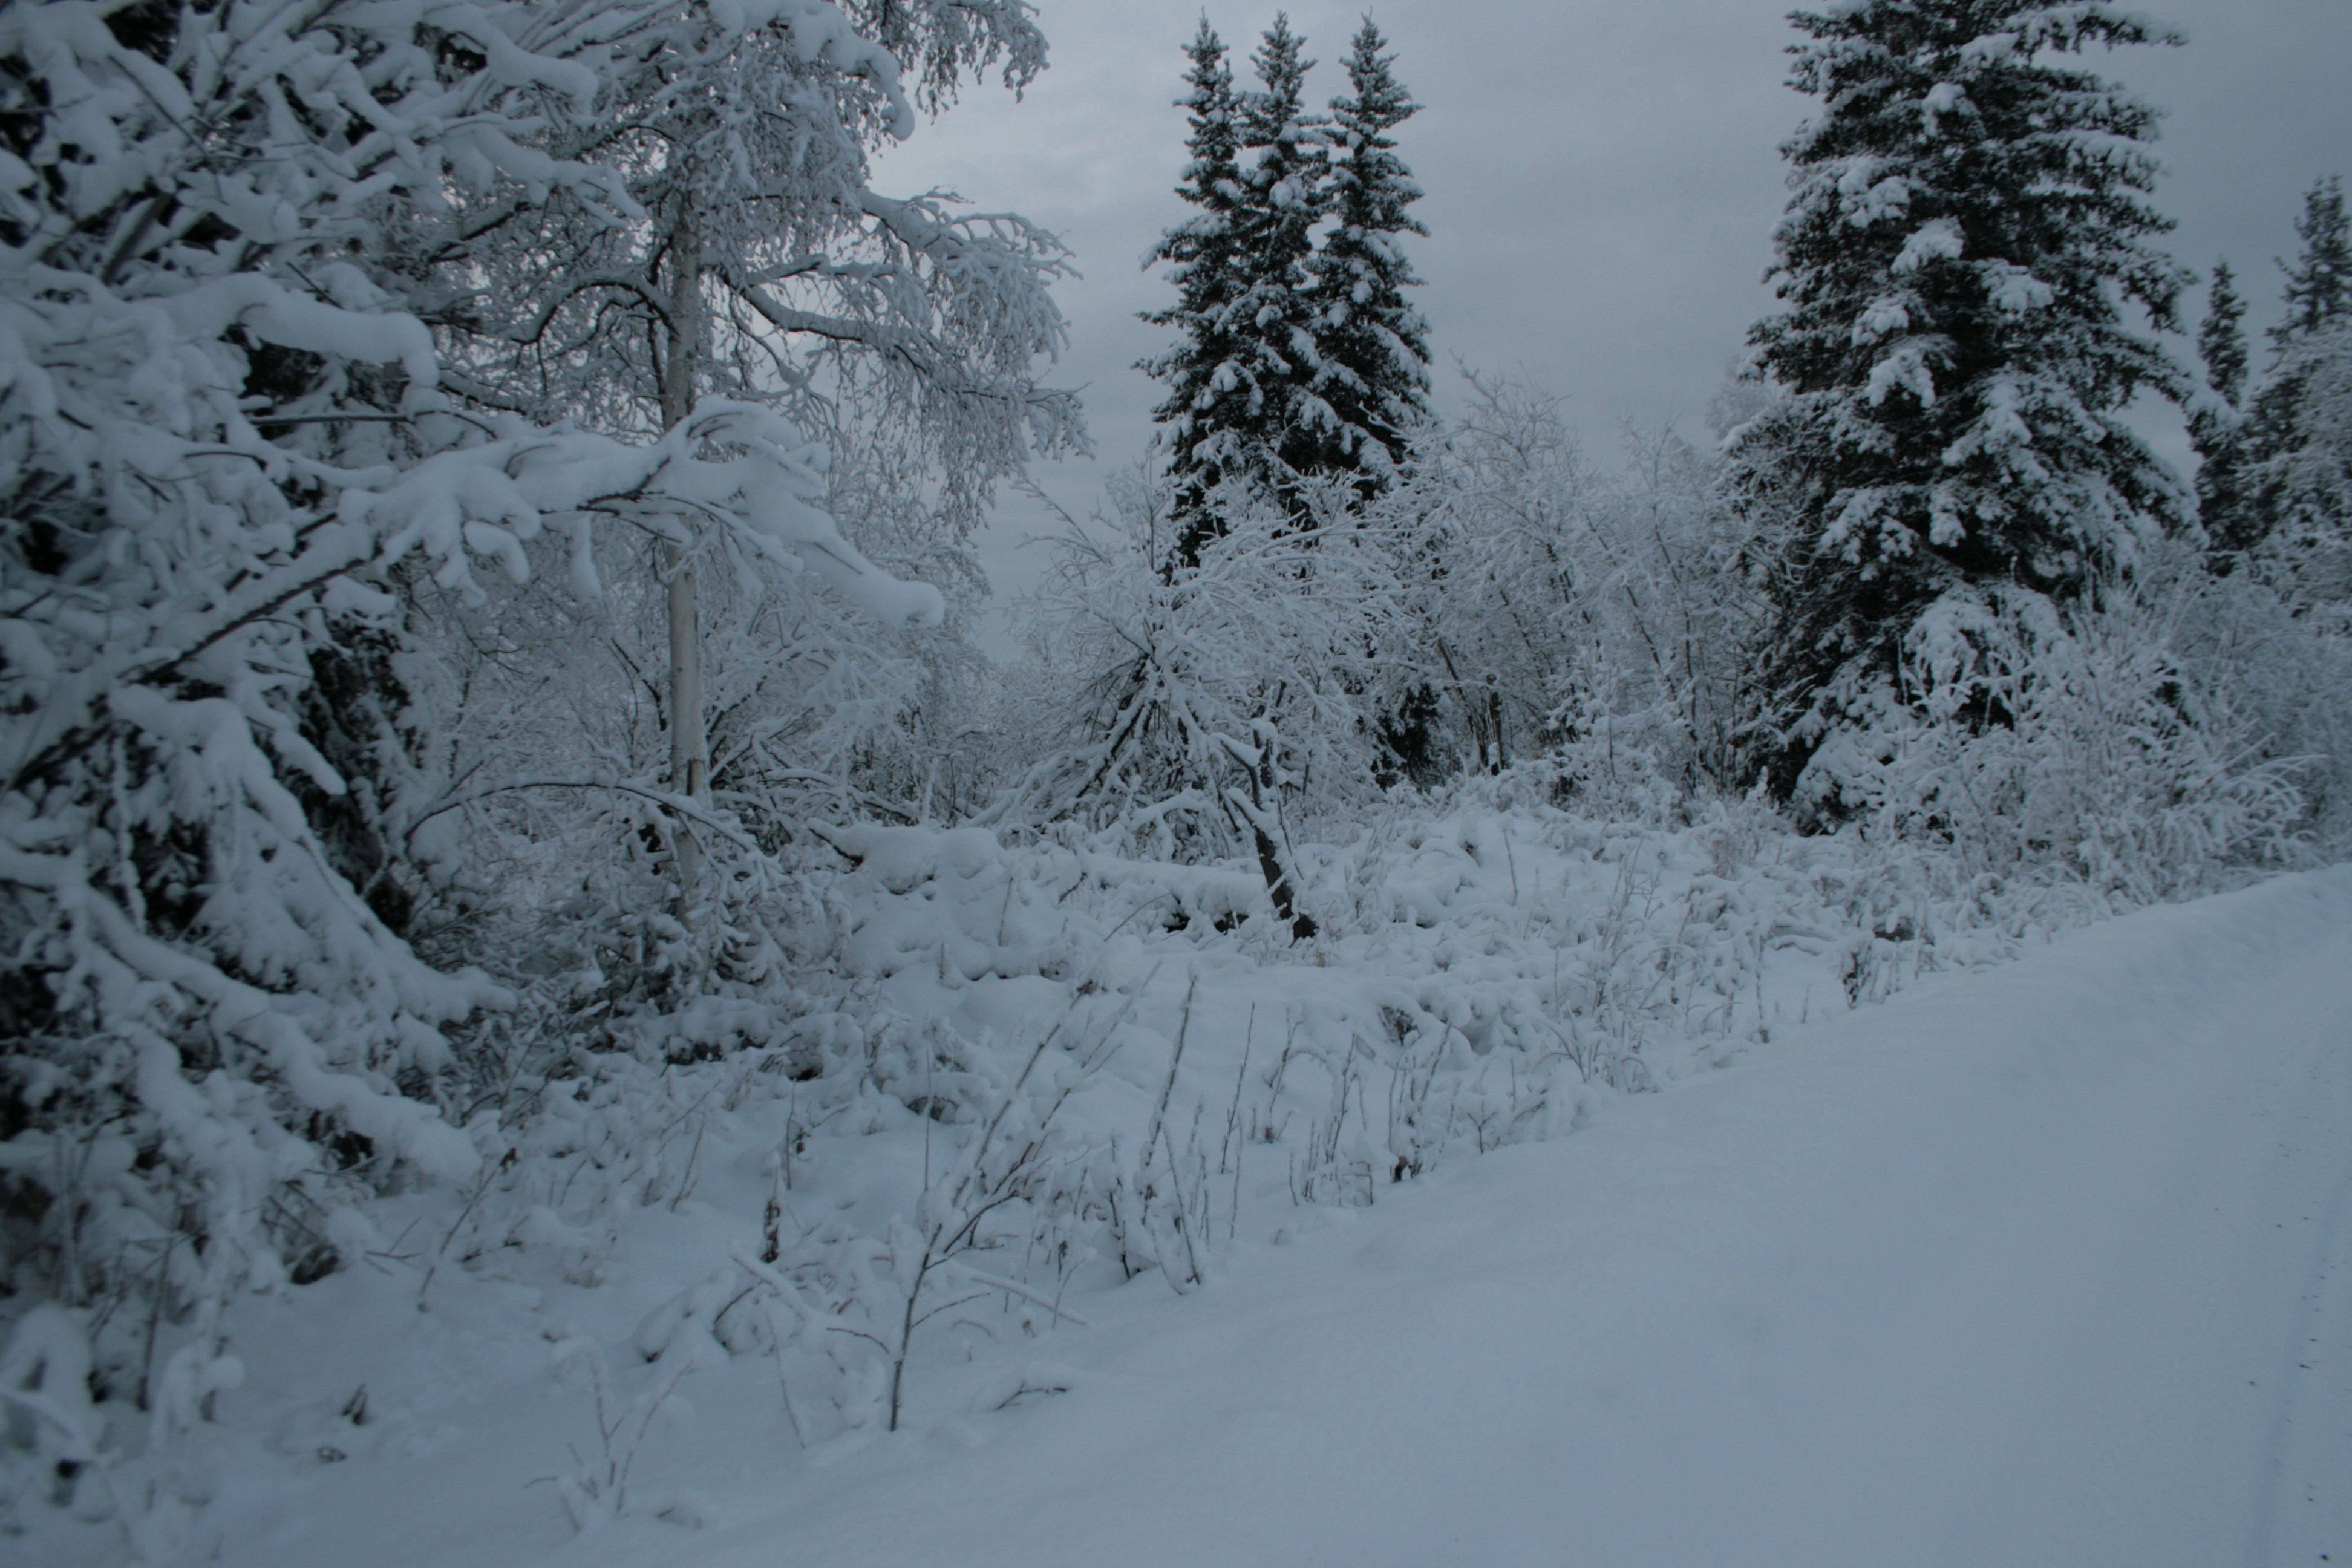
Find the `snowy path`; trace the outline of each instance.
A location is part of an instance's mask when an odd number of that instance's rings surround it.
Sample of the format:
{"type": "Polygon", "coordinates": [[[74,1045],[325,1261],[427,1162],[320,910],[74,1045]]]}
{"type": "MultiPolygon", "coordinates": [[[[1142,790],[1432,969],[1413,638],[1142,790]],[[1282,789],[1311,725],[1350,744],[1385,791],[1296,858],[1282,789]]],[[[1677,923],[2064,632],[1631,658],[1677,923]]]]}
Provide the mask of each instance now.
{"type": "Polygon", "coordinates": [[[1280,1256],[1249,1255],[1209,1298],[1144,1304],[1066,1347],[1097,1380],[1046,1405],[989,1419],[976,1450],[847,1462],[819,1498],[709,1542],[709,1561],[930,1563],[2132,1564],[2352,1563],[2352,880],[2341,873],[2113,923],[1999,974],[1957,977],[1829,1026],[1704,1083],[1627,1105],[1580,1137],[1462,1165],[1280,1256]]]}
{"type": "MultiPolygon", "coordinates": [[[[701,1532],[628,1520],[558,1550],[562,1563],[1016,1565],[1306,1564],[1849,1565],[2196,1565],[2352,1563],[2352,872],[2339,870],[2109,923],[2000,972],[1932,979],[1892,1003],[1782,1037],[1748,1061],[1664,1094],[1623,1100],[1575,1137],[1458,1163],[1279,1248],[1245,1245],[1210,1290],[1184,1300],[1137,1288],[1087,1303],[1095,1327],[1040,1346],[1080,1373],[1074,1392],[1003,1412],[970,1413],[970,1390],[935,1384],[912,1435],[805,1464],[719,1449],[715,1426],[639,1472],[645,1486],[693,1485],[716,1499],[722,1521],[701,1532]]],[[[362,1536],[391,1563],[488,1561],[362,1536]]]]}

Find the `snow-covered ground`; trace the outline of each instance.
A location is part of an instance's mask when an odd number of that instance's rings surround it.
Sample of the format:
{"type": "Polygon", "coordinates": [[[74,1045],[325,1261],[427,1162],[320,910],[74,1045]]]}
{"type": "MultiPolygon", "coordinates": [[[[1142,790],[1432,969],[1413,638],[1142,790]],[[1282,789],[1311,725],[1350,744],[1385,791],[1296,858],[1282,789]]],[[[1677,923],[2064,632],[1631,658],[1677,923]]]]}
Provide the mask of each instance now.
{"type": "Polygon", "coordinates": [[[944,1330],[908,1396],[906,1427],[794,1441],[769,1357],[673,1354],[649,1366],[626,1348],[646,1303],[705,1273],[744,1221],[677,1204],[595,1289],[549,1290],[447,1269],[418,1310],[415,1281],[360,1268],[257,1306],[242,1329],[254,1376],[225,1402],[217,1496],[191,1546],[247,1564],[2171,1564],[2352,1563],[2352,870],[2337,868],[2128,917],[2061,938],[2003,968],[1926,976],[1885,1005],[1772,1029],[1770,1044],[1655,1092],[1598,1100],[1571,1134],[1449,1161],[1362,1208],[1246,1203],[1205,1287],[1178,1297],[1153,1275],[1069,1298],[1087,1327],[1028,1319],[1035,1339],[944,1330]],[[589,1347],[609,1363],[616,1458],[632,1458],[629,1512],[575,1534],[551,1478],[604,1474],[589,1347]],[[362,1379],[385,1391],[359,1424],[340,1414],[362,1379]],[[331,1394],[300,1382],[324,1366],[346,1369],[331,1394]]]}

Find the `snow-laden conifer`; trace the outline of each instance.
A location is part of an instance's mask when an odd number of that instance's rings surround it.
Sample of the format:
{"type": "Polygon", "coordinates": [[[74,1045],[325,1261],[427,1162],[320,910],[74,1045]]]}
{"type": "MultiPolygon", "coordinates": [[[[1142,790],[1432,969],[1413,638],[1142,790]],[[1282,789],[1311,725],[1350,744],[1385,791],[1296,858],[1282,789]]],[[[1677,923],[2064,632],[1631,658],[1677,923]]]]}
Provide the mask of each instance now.
{"type": "Polygon", "coordinates": [[[1223,485],[1281,497],[1304,517],[1297,479],[1315,471],[1338,431],[1337,417],[1319,393],[1327,374],[1309,271],[1318,226],[1328,208],[1329,163],[1325,118],[1305,109],[1303,42],[1280,13],[1252,57],[1260,89],[1237,92],[1223,61],[1223,47],[1205,23],[1190,47],[1191,158],[1179,194],[1202,209],[1199,216],[1167,232],[1144,262],[1172,261],[1178,305],[1143,319],[1181,329],[1180,342],[1140,366],[1171,387],[1154,416],[1168,427],[1179,521],[1175,559],[1190,565],[1222,526],[1208,499],[1223,485]]]}
{"type": "Polygon", "coordinates": [[[2340,177],[2314,184],[2295,227],[2304,246],[2294,265],[2284,262],[2285,317],[2270,330],[2275,353],[2252,403],[2243,433],[2237,542],[2242,549],[2263,548],[2285,576],[2291,596],[2300,603],[2352,601],[2352,217],[2347,217],[2340,177]]]}
{"type": "Polygon", "coordinates": [[[1177,194],[1200,211],[1164,234],[1143,258],[1146,268],[1165,260],[1179,295],[1175,305],[1142,315],[1147,323],[1177,329],[1177,342],[1139,366],[1168,386],[1167,395],[1154,411],[1168,443],[1168,468],[1181,520],[1175,546],[1184,562],[1197,561],[1200,546],[1213,536],[1204,510],[1206,498],[1227,479],[1245,471],[1244,435],[1253,419],[1251,390],[1244,382],[1244,337],[1240,329],[1239,306],[1250,287],[1250,275],[1242,255],[1237,216],[1250,198],[1240,167],[1242,121],[1224,45],[1204,17],[1186,51],[1192,62],[1181,104],[1189,113],[1188,159],[1177,194]]]}
{"type": "Polygon", "coordinates": [[[2305,194],[2304,213],[2294,225],[2304,246],[2294,264],[2278,263],[2288,278],[2284,294],[2286,314],[2269,332],[2274,345],[2284,352],[2295,339],[2315,333],[2352,310],[2352,217],[2348,219],[2340,175],[2318,182],[2305,194]]]}
{"type": "Polygon", "coordinates": [[[2169,327],[2182,275],[2150,241],[2170,226],[2145,199],[2154,182],[2157,111],[2074,61],[2090,46],[2173,41],[2137,16],[2102,3],[2054,5],[2033,0],[1864,0],[1821,12],[1798,12],[1793,86],[1821,100],[1820,112],[1784,144],[1792,191],[1770,279],[1785,308],[1751,331],[1756,369],[1790,394],[1769,416],[1735,436],[1732,482],[1741,494],[1781,502],[1775,635],[1762,670],[1760,749],[1778,791],[1789,793],[1828,725],[1866,713],[1895,667],[1903,637],[1928,605],[1958,584],[2000,580],[2064,599],[2130,563],[2149,541],[2187,521],[2183,486],[2121,417],[2140,387],[2184,400],[2187,379],[2158,342],[2126,328],[2127,306],[2169,327]]]}
{"type": "Polygon", "coordinates": [[[1399,237],[1427,231],[1406,209],[1422,195],[1389,133],[1418,109],[1391,70],[1394,58],[1369,18],[1354,38],[1348,68],[1351,91],[1333,100],[1328,117],[1305,108],[1303,41],[1278,15],[1252,58],[1259,89],[1235,92],[1218,42],[1205,22],[1191,50],[1192,158],[1179,193],[1203,211],[1165,235],[1145,262],[1171,261],[1179,303],[1145,320],[1181,330],[1182,340],[1143,367],[1171,385],[1155,416],[1168,428],[1181,518],[1179,557],[1189,563],[1216,527],[1204,500],[1226,479],[1283,498],[1303,518],[1298,480],[1344,474],[1367,500],[1391,483],[1410,430],[1427,418],[1426,323],[1403,293],[1417,283],[1399,237]]]}
{"type": "Polygon", "coordinates": [[[1258,482],[1288,494],[1293,476],[1318,472],[1318,459],[1336,433],[1333,412],[1315,394],[1326,364],[1310,272],[1319,226],[1330,196],[1327,121],[1305,106],[1305,79],[1315,62],[1301,58],[1305,40],[1290,29],[1286,14],[1279,13],[1252,57],[1260,89],[1243,95],[1243,175],[1251,197],[1237,215],[1234,237],[1249,281],[1236,311],[1244,345],[1240,366],[1252,395],[1248,411],[1260,450],[1258,482]]]}
{"type": "Polygon", "coordinates": [[[2191,444],[2200,461],[2196,481],[2199,520],[2217,549],[2231,551],[2245,549],[2240,474],[2242,458],[2243,413],[2249,360],[2248,342],[2242,324],[2246,307],[2236,290],[2233,272],[2225,259],[2215,264],[2209,285],[2207,314],[2199,331],[2197,345],[2210,398],[2193,403],[2188,423],[2191,444]]]}
{"type": "Polygon", "coordinates": [[[1429,232],[1407,209],[1423,195],[1390,134],[1420,108],[1391,71],[1395,58],[1369,16],[1354,37],[1347,66],[1350,92],[1331,102],[1329,228],[1308,265],[1322,372],[1315,392],[1328,414],[1316,425],[1326,433],[1313,463],[1318,472],[1355,472],[1358,493],[1369,496],[1387,489],[1404,454],[1409,433],[1429,418],[1427,323],[1403,292],[1420,282],[1402,249],[1402,237],[1429,232]]]}

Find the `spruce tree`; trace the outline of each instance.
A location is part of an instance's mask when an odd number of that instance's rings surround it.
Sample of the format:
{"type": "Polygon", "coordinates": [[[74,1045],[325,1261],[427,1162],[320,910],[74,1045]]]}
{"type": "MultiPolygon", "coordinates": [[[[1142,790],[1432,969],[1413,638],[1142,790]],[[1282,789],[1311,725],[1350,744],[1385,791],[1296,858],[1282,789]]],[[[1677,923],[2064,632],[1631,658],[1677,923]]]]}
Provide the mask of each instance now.
{"type": "Polygon", "coordinates": [[[1860,721],[1892,692],[1905,637],[1937,597],[1960,587],[2011,583],[2063,600],[2128,563],[2143,542],[2186,521],[2180,484],[2120,416],[2143,385],[2183,401],[2188,379],[2158,343],[2126,328],[2125,303],[2169,328],[2183,276],[2149,240],[2172,226],[2143,199],[2154,182],[2156,110],[2072,61],[2087,46],[2178,41],[2100,0],[1862,0],[1824,12],[1798,12],[1793,86],[1822,100],[1822,111],[1783,146],[1793,190],[1769,277],[1786,307],[1750,332],[1757,373],[1786,389],[1774,412],[1747,427],[1733,452],[1732,491],[1777,530],[1780,557],[1769,573],[1774,627],[1760,672],[1759,752],[1773,787],[1785,798],[1830,727],[1860,721]]]}
{"type": "Polygon", "coordinates": [[[1328,408],[1312,395],[1324,372],[1309,278],[1318,226],[1328,206],[1329,163],[1324,118],[1305,110],[1304,79],[1315,62],[1302,58],[1303,39],[1291,31],[1286,14],[1279,12],[1252,58],[1261,89],[1243,96],[1244,181],[1249,197],[1236,216],[1236,247],[1249,278],[1238,311],[1238,331],[1246,344],[1239,367],[1251,394],[1248,407],[1257,481],[1277,495],[1288,495],[1297,476],[1318,470],[1319,458],[1335,435],[1328,408]]]}
{"type": "Polygon", "coordinates": [[[2305,247],[2294,266],[2278,262],[2289,278],[2284,299],[2288,310],[2284,320],[2269,331],[2274,345],[2283,353],[2298,338],[2311,336],[2352,310],[2352,219],[2348,219],[2340,176],[2332,176],[2306,192],[2305,215],[2294,225],[2305,247]]]}
{"type": "Polygon", "coordinates": [[[2192,447],[2200,460],[2196,483],[2199,519],[2216,551],[2233,552],[2246,548],[2244,506],[2240,482],[2243,451],[2243,411],[2249,361],[2248,341],[2243,326],[2245,304],[2236,291],[2233,270],[2224,259],[2217,263],[2210,277],[2207,312],[2196,342],[2212,400],[2194,407],[2188,425],[2192,447]]]}
{"type": "Polygon", "coordinates": [[[1355,37],[1347,68],[1351,92],[1331,101],[1330,228],[1318,253],[1309,259],[1316,336],[1324,363],[1318,392],[1326,435],[1313,460],[1317,471],[1356,473],[1359,492],[1368,498],[1388,489],[1402,457],[1408,432],[1428,418],[1427,323],[1403,292],[1418,284],[1398,237],[1429,232],[1406,209],[1423,195],[1389,134],[1420,108],[1391,70],[1395,58],[1369,16],[1355,37]]]}
{"type": "Polygon", "coordinates": [[[1154,417],[1168,427],[1177,539],[1171,561],[1188,566],[1222,530],[1210,499],[1226,482],[1295,503],[1298,476],[1315,471],[1334,428],[1332,414],[1315,391],[1325,374],[1308,285],[1317,229],[1327,209],[1328,163],[1323,118],[1305,110],[1303,43],[1279,14],[1252,58],[1261,89],[1235,92],[1221,43],[1205,21],[1188,52],[1194,60],[1183,105],[1192,110],[1191,158],[1179,194],[1201,214],[1164,234],[1145,262],[1171,261],[1178,305],[1142,319],[1180,330],[1179,343],[1139,366],[1170,386],[1154,417]]]}
{"type": "Polygon", "coordinates": [[[1145,258],[1145,267],[1169,261],[1179,300],[1168,310],[1142,314],[1144,321],[1178,330],[1174,346],[1139,365],[1169,388],[1152,416],[1167,430],[1179,560],[1191,565],[1213,532],[1207,520],[1206,500],[1227,477],[1240,473],[1246,460],[1244,436],[1252,426],[1252,391],[1240,374],[1247,344],[1239,331],[1239,308],[1253,281],[1243,261],[1235,218],[1249,198],[1239,164],[1242,118],[1223,43],[1204,16],[1188,50],[1187,94],[1177,101],[1189,111],[1189,157],[1177,195],[1200,210],[1192,218],[1165,232],[1145,258]]]}
{"type": "Polygon", "coordinates": [[[2209,288],[2207,317],[2200,327],[2197,342],[2200,361],[2206,370],[2208,386],[2229,406],[2237,407],[2242,403],[2249,366],[2249,349],[2243,325],[2245,304],[2236,291],[2234,273],[2225,259],[2216,263],[2209,288]]]}
{"type": "Polygon", "coordinates": [[[2298,599],[2352,600],[2352,220],[2348,220],[2339,177],[2314,185],[2295,227],[2305,245],[2294,265],[2280,262],[2287,276],[2285,318],[2271,330],[2274,359],[2252,406],[2244,437],[2241,549],[2268,545],[2292,578],[2298,599]]]}

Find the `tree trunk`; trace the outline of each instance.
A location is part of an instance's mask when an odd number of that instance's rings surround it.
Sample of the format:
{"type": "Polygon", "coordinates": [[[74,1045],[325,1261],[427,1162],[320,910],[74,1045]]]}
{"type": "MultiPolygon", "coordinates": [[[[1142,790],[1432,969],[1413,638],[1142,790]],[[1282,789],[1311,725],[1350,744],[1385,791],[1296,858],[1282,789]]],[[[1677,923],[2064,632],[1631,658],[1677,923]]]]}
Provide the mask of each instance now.
{"type": "Polygon", "coordinates": [[[1228,820],[1237,830],[1246,826],[1277,917],[1289,925],[1295,941],[1313,939],[1319,928],[1310,916],[1296,909],[1294,878],[1268,826],[1269,808],[1265,797],[1273,787],[1270,749],[1262,751],[1257,760],[1236,751],[1227,742],[1228,751],[1249,784],[1249,797],[1245,807],[1230,789],[1221,793],[1219,797],[1228,820]],[[1261,766],[1268,776],[1261,780],[1261,766]]]}
{"type": "MultiPolygon", "coordinates": [[[[670,668],[671,788],[700,802],[709,787],[696,572],[688,547],[667,542],[661,547],[667,581],[670,668]]],[[[664,427],[674,430],[690,416],[694,405],[694,372],[701,340],[698,237],[691,210],[682,213],[670,244],[671,314],[667,328],[662,394],[664,427]]],[[[689,921],[701,873],[699,846],[688,823],[674,824],[675,866],[678,885],[677,917],[689,921]]]]}

